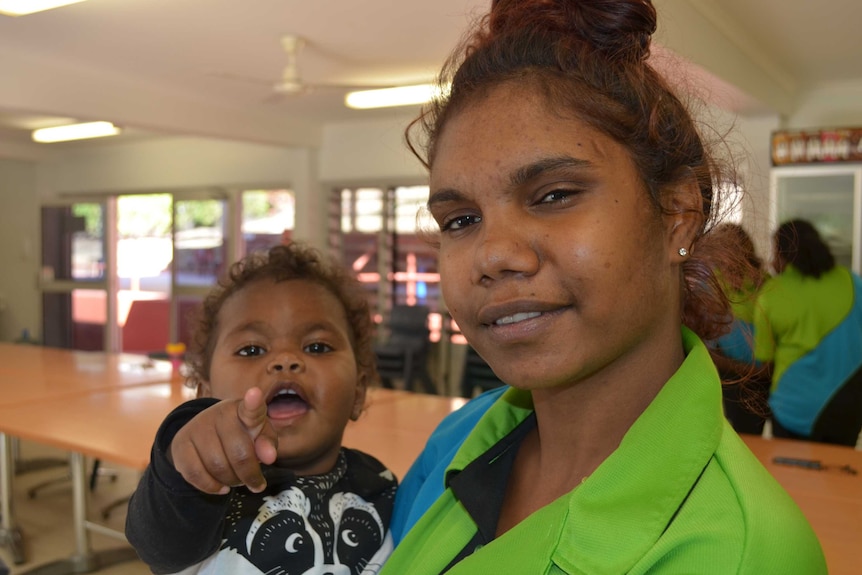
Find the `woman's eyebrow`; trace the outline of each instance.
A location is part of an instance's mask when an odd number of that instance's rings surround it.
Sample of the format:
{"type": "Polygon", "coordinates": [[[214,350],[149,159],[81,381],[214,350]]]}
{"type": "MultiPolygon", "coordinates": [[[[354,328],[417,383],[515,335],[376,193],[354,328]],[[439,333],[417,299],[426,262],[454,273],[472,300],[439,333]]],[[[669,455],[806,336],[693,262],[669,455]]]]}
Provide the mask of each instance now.
{"type": "MultiPolygon", "coordinates": [[[[544,173],[565,168],[585,168],[592,167],[593,163],[587,160],[574,158],[568,155],[544,158],[521,167],[514,171],[510,177],[513,188],[522,185],[544,173]]],[[[427,208],[430,209],[435,205],[452,201],[456,202],[464,199],[464,195],[456,189],[448,188],[443,188],[432,193],[427,203],[427,208]]]]}
{"type": "Polygon", "coordinates": [[[510,180],[513,186],[519,186],[546,172],[552,171],[564,168],[578,168],[591,167],[593,164],[587,160],[579,159],[564,155],[554,157],[544,158],[535,162],[523,166],[515,171],[510,178],[510,180]]]}
{"type": "Polygon", "coordinates": [[[455,189],[447,188],[443,188],[432,193],[429,197],[426,208],[431,209],[434,205],[454,201],[461,201],[465,196],[455,189]]]}

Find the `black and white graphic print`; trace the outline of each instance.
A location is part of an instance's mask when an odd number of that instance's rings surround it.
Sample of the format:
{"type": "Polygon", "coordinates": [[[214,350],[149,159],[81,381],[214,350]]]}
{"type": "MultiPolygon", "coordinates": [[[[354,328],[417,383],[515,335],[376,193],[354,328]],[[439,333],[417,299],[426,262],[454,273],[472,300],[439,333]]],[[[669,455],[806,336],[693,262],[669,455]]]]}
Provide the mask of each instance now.
{"type": "Polygon", "coordinates": [[[266,496],[253,517],[240,512],[232,517],[237,521],[230,529],[221,550],[233,550],[264,573],[275,575],[358,575],[377,572],[381,556],[385,558],[391,550],[391,541],[386,541],[386,530],[375,507],[354,493],[335,493],[317,509],[301,490],[291,486],[276,496],[266,496]]]}

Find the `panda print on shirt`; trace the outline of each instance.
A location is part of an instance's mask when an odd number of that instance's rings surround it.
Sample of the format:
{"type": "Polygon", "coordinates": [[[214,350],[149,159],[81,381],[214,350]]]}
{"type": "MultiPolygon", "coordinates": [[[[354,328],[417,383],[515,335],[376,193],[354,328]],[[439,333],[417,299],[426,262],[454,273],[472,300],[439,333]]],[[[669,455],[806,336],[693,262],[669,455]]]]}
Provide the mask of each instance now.
{"type": "MultiPolygon", "coordinates": [[[[230,539],[222,546],[237,551],[264,573],[290,575],[332,574],[357,575],[369,572],[366,568],[384,544],[385,530],[376,508],[354,493],[336,493],[329,500],[325,514],[311,508],[311,503],[301,490],[291,487],[278,495],[265,497],[263,503],[241,542],[230,539]]],[[[375,573],[379,566],[369,566],[375,569],[370,573],[375,573]]],[[[242,536],[242,532],[238,530],[234,534],[242,536]]]]}
{"type": "Polygon", "coordinates": [[[392,538],[375,506],[355,493],[340,491],[334,486],[344,472],[342,459],[333,473],[323,476],[294,478],[291,485],[277,494],[263,495],[235,489],[226,521],[223,542],[217,554],[185,573],[263,573],[271,575],[376,575],[393,549],[392,538]]]}

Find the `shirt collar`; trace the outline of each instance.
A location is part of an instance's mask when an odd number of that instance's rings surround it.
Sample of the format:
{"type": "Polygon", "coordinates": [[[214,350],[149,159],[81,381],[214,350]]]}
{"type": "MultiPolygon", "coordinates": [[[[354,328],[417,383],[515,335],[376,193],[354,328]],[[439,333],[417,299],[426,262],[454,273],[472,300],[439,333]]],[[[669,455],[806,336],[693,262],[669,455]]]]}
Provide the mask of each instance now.
{"type": "MultiPolygon", "coordinates": [[[[562,567],[586,573],[626,572],[652,547],[668,526],[717,449],[723,428],[720,381],[706,347],[694,333],[683,327],[683,341],[686,357],[679,369],[666,383],[650,405],[631,427],[616,450],[575,490],[568,495],[567,519],[563,521],[558,539],[552,544],[551,559],[562,567]]],[[[450,463],[446,473],[459,471],[492,447],[534,411],[529,392],[512,388],[506,391],[487,411],[450,463]]]]}
{"type": "Polygon", "coordinates": [[[560,540],[570,542],[555,549],[554,560],[562,565],[576,566],[583,571],[599,573],[626,572],[656,543],[680,508],[717,449],[723,430],[720,381],[706,347],[694,333],[683,328],[683,343],[687,354],[684,362],[626,434],[617,450],[572,494],[569,505],[570,520],[565,523],[560,540]]]}

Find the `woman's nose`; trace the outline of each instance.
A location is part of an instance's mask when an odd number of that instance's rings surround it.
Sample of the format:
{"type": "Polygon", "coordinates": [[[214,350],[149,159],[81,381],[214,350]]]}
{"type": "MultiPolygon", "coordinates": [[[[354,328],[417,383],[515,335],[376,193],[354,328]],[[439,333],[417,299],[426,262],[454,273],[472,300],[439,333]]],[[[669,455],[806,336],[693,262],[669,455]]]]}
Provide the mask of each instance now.
{"type": "Polygon", "coordinates": [[[523,227],[521,223],[514,221],[509,222],[505,225],[490,223],[486,218],[482,223],[481,237],[474,253],[473,279],[476,284],[492,280],[498,280],[510,276],[532,276],[538,271],[540,263],[540,256],[534,244],[534,234],[530,234],[528,229],[523,227]]]}

